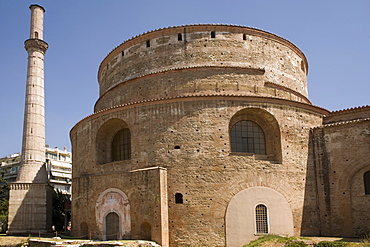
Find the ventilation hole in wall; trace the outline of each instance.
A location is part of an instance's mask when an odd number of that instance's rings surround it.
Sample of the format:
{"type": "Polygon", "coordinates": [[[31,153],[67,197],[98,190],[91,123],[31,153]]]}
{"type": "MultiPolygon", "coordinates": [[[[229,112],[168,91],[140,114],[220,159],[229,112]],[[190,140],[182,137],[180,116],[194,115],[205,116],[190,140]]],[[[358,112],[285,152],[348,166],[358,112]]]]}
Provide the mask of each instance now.
{"type": "Polygon", "coordinates": [[[219,115],[219,117],[222,117],[222,115],[219,115]]]}
{"type": "Polygon", "coordinates": [[[201,166],[198,168],[203,168],[201,166]]]}
{"type": "Polygon", "coordinates": [[[146,43],[146,47],[150,47],[150,40],[147,40],[146,43]]]}
{"type": "Polygon", "coordinates": [[[345,160],[348,162],[348,159],[345,160]]]}
{"type": "Polygon", "coordinates": [[[218,130],[221,131],[221,129],[218,130]]]}
{"type": "Polygon", "coordinates": [[[212,31],[211,34],[211,38],[215,38],[216,36],[216,35],[215,31],[212,31]]]}
{"type": "Polygon", "coordinates": [[[333,173],[336,173],[336,171],[333,171],[333,173]]]}
{"type": "Polygon", "coordinates": [[[220,138],[223,138],[221,135],[220,138]]]}
{"type": "Polygon", "coordinates": [[[325,184],[320,184],[323,186],[325,184]]]}
{"type": "Polygon", "coordinates": [[[334,185],[334,183],[331,184],[334,185]]]}
{"type": "Polygon", "coordinates": [[[197,128],[196,131],[199,131],[197,128]]]}
{"type": "Polygon", "coordinates": [[[226,169],[226,166],[223,167],[226,169]]]}
{"type": "Polygon", "coordinates": [[[200,150],[197,150],[197,152],[200,152],[200,150]]]}
{"type": "Polygon", "coordinates": [[[206,47],[206,45],[203,46],[206,47]]]}
{"type": "Polygon", "coordinates": [[[198,176],[195,177],[198,178],[198,176]]]}
{"type": "Polygon", "coordinates": [[[170,132],[173,133],[173,131],[170,132]]]}
{"type": "Polygon", "coordinates": [[[345,194],[345,192],[342,193],[345,194]]]}
{"type": "Polygon", "coordinates": [[[243,40],[246,40],[246,34],[243,34],[243,40]]]}
{"type": "Polygon", "coordinates": [[[327,217],[326,213],[325,216],[326,217],[327,217]]]}
{"type": "Polygon", "coordinates": [[[180,145],[179,147],[178,145],[173,148],[175,149],[180,149],[180,145]]]}

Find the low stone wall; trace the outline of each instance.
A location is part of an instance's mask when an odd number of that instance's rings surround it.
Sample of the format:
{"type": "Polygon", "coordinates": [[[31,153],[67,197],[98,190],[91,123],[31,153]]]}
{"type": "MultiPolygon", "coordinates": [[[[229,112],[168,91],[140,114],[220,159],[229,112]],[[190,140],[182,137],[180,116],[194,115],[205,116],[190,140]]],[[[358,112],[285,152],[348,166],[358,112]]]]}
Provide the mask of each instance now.
{"type": "Polygon", "coordinates": [[[91,241],[87,240],[50,240],[52,241],[33,239],[31,239],[27,242],[29,243],[29,247],[50,247],[54,246],[59,247],[78,247],[82,246],[87,247],[113,247],[117,246],[126,247],[161,247],[157,243],[149,241],[133,240],[112,241],[98,242],[91,241]]]}

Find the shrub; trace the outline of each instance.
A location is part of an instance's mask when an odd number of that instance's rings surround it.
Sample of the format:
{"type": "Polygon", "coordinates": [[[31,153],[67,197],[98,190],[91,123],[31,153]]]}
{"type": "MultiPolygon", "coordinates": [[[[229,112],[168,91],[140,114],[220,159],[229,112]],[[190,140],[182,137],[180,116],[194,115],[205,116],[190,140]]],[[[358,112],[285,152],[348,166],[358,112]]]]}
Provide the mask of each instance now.
{"type": "Polygon", "coordinates": [[[314,245],[314,247],[343,247],[347,245],[347,244],[343,242],[339,242],[335,241],[334,242],[328,241],[322,241],[314,245]]]}

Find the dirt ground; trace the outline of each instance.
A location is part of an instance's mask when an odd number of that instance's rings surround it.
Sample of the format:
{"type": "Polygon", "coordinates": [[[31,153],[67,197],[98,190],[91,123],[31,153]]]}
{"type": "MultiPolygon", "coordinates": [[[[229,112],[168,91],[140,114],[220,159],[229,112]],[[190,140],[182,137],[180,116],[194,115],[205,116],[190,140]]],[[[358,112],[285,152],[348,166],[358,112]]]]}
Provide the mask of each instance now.
{"type": "Polygon", "coordinates": [[[0,235],[0,245],[1,247],[8,246],[16,246],[27,242],[28,238],[28,237],[9,236],[5,235],[0,235]]]}

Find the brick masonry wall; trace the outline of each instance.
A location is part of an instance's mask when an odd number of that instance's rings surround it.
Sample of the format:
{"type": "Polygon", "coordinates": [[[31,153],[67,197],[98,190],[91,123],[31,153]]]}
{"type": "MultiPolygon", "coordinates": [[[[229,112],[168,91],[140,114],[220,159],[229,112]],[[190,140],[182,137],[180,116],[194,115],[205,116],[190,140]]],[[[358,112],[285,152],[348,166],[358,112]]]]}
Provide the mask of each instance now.
{"type": "MultiPolygon", "coordinates": [[[[165,166],[168,171],[168,190],[170,242],[179,246],[183,243],[203,244],[207,243],[211,246],[223,246],[225,239],[224,217],[227,205],[231,198],[241,190],[255,186],[265,186],[275,189],[286,197],[291,206],[296,234],[300,234],[308,148],[309,130],[311,126],[317,126],[322,122],[319,114],[294,107],[262,103],[251,103],[246,100],[198,100],[196,101],[177,101],[160,104],[148,104],[136,107],[124,107],[94,115],[74,129],[71,134],[74,149],[73,184],[74,194],[81,195],[81,190],[85,190],[87,194],[97,197],[103,188],[116,187],[129,194],[132,188],[125,183],[127,179],[119,175],[99,176],[103,173],[120,173],[153,166],[165,166]],[[266,160],[261,160],[253,156],[235,155],[230,154],[229,131],[229,124],[232,117],[240,110],[247,108],[260,108],[274,116],[280,128],[282,163],[266,160]],[[108,120],[114,118],[123,119],[130,128],[132,137],[132,160],[98,165],[95,159],[96,136],[100,127],[108,120]],[[184,197],[184,204],[174,204],[174,193],[182,193],[184,197]],[[91,180],[83,177],[93,173],[97,181],[91,184],[91,180]],[[113,179],[117,176],[122,177],[118,180],[113,179]]],[[[131,204],[139,204],[136,199],[129,196],[131,204]]],[[[146,200],[147,207],[154,208],[153,202],[146,200]]],[[[92,216],[93,207],[85,213],[92,216]]],[[[87,204],[95,205],[94,199],[87,204]]],[[[132,212],[137,209],[131,206],[132,212]]]]}
{"type": "Polygon", "coordinates": [[[370,225],[370,211],[368,206],[370,202],[370,195],[365,195],[363,174],[370,170],[370,125],[369,120],[360,120],[336,124],[330,124],[314,130],[314,144],[316,149],[314,162],[316,171],[321,225],[323,235],[342,236],[363,236],[364,233],[368,233],[370,225]]]}

